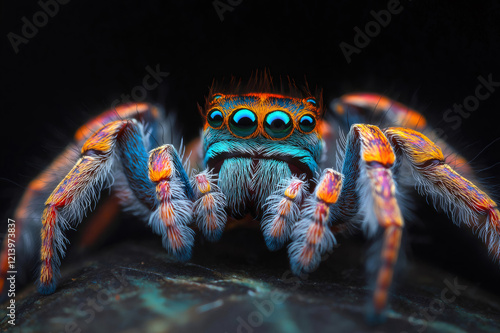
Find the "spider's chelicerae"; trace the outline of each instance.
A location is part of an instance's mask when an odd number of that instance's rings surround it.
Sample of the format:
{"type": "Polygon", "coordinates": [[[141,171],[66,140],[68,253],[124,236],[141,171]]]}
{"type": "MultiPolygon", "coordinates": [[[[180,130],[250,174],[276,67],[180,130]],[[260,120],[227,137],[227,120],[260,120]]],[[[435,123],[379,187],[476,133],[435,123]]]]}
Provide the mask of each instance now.
{"type": "MultiPolygon", "coordinates": [[[[287,244],[291,267],[298,274],[316,269],[322,255],[336,244],[335,234],[359,228],[368,236],[380,235],[382,242],[382,250],[378,262],[372,308],[378,315],[385,308],[400,244],[404,220],[400,200],[405,187],[416,187],[420,194],[431,196],[433,203],[447,211],[455,222],[476,231],[496,261],[500,260],[500,214],[496,204],[489,196],[470,181],[475,176],[465,163],[455,170],[446,163],[442,151],[452,152],[450,147],[435,137],[435,143],[421,133],[433,133],[419,113],[383,96],[363,93],[344,95],[330,104],[330,112],[326,113],[320,95],[315,96],[306,89],[299,90],[292,84],[285,90],[275,90],[267,76],[255,80],[247,86],[213,87],[201,112],[205,119],[202,137],[194,147],[195,164],[204,171],[191,171],[175,147],[167,142],[158,143],[169,123],[159,109],[146,103],[122,105],[95,118],[78,130],[74,141],[41,175],[31,182],[15,213],[17,249],[25,258],[40,245],[39,293],[46,294],[54,293],[61,259],[65,250],[65,230],[81,221],[104,187],[113,186],[124,207],[145,220],[154,231],[162,236],[163,247],[182,262],[190,258],[194,241],[193,224],[209,241],[218,241],[230,216],[232,221],[251,215],[260,226],[270,250],[277,250],[287,244]],[[364,123],[369,120],[378,126],[364,123]]],[[[0,284],[6,279],[8,247],[4,241],[0,284]]]]}

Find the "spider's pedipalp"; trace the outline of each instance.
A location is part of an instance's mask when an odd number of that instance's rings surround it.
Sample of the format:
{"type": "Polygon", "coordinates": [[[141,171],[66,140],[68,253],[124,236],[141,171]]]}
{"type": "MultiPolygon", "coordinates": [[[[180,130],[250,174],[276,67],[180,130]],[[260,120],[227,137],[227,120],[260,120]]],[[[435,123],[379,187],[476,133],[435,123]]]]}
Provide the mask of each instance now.
{"type": "Polygon", "coordinates": [[[322,255],[327,252],[331,251],[336,241],[334,235],[330,229],[331,223],[330,211],[332,206],[336,203],[342,188],[342,175],[338,172],[332,169],[326,169],[323,173],[312,195],[306,198],[301,210],[300,220],[294,226],[292,237],[292,242],[289,246],[289,254],[292,270],[296,274],[300,274],[304,272],[310,272],[318,267],[322,255]]]}
{"type": "Polygon", "coordinates": [[[478,234],[486,244],[490,253],[496,261],[500,261],[500,214],[497,204],[482,190],[452,169],[445,161],[440,148],[421,133],[405,128],[389,128],[384,131],[387,136],[398,149],[398,153],[406,157],[410,163],[419,193],[423,195],[430,195],[435,206],[441,208],[451,215],[452,220],[459,225],[464,224],[478,234]]]}
{"type": "Polygon", "coordinates": [[[282,248],[284,244],[288,241],[291,235],[293,226],[298,220],[300,213],[300,206],[307,190],[307,183],[301,179],[294,176],[283,181],[277,185],[277,189],[266,200],[265,207],[265,211],[262,219],[261,226],[268,248],[273,251],[282,248]]]}
{"type": "Polygon", "coordinates": [[[220,239],[225,227],[227,219],[227,214],[225,210],[226,204],[226,198],[214,180],[214,176],[208,169],[192,176],[192,186],[195,190],[195,194],[196,200],[193,209],[197,226],[208,240],[214,242],[220,239]]]}
{"type": "Polygon", "coordinates": [[[188,226],[192,221],[193,202],[194,194],[185,171],[182,166],[182,162],[178,154],[172,145],[165,145],[151,151],[148,164],[149,170],[149,179],[156,185],[156,209],[151,215],[149,224],[157,234],[161,235],[164,248],[171,254],[181,261],[186,261],[191,257],[191,253],[194,242],[194,231],[188,226]]]}

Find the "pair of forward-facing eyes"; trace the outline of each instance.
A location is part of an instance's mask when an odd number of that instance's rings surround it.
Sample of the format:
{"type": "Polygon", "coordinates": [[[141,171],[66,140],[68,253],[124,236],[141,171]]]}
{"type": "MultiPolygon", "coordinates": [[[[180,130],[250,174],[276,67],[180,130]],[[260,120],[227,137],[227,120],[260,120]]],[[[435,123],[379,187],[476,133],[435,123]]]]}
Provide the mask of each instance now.
{"type": "MultiPolygon", "coordinates": [[[[316,121],[313,115],[308,113],[301,115],[296,121],[298,126],[294,126],[294,117],[285,111],[279,110],[274,110],[265,115],[262,126],[267,136],[273,139],[285,139],[292,133],[295,127],[301,132],[305,134],[311,133],[316,128],[316,121]]],[[[226,124],[229,131],[234,135],[241,138],[245,138],[252,137],[259,127],[259,120],[257,114],[253,111],[247,108],[243,108],[233,111],[226,120],[223,112],[218,109],[213,109],[208,112],[207,117],[207,121],[209,126],[214,129],[220,129],[226,124]]]]}

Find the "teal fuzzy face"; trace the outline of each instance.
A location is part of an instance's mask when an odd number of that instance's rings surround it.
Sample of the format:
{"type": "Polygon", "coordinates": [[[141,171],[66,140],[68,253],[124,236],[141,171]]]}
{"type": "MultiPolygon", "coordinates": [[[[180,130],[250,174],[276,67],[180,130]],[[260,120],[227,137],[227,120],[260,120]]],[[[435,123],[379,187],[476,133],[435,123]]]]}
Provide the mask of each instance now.
{"type": "Polygon", "coordinates": [[[228,207],[234,211],[242,214],[248,211],[248,206],[254,206],[258,212],[264,201],[280,181],[293,175],[310,179],[319,171],[319,164],[323,149],[323,143],[319,130],[321,122],[321,108],[313,97],[303,99],[271,94],[222,95],[215,94],[206,108],[206,123],[203,134],[204,165],[219,174],[218,184],[228,199],[228,207]]]}

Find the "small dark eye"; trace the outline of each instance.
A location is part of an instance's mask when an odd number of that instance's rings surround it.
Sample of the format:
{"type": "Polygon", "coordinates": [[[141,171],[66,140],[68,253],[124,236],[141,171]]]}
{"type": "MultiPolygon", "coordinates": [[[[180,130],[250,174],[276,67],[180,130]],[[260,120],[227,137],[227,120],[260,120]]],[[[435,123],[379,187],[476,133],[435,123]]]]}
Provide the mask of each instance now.
{"type": "Polygon", "coordinates": [[[317,101],[315,99],[311,98],[307,99],[306,102],[307,102],[313,105],[313,106],[317,106],[317,101]]]}
{"type": "Polygon", "coordinates": [[[235,135],[241,137],[245,137],[249,136],[254,133],[257,128],[257,117],[253,111],[246,109],[241,109],[232,114],[230,118],[229,124],[232,131],[235,135]]]}
{"type": "Polygon", "coordinates": [[[268,114],[265,119],[264,124],[264,129],[268,135],[274,138],[280,139],[285,137],[289,135],[293,128],[293,123],[289,115],[282,111],[275,111],[268,114]]]}
{"type": "Polygon", "coordinates": [[[299,126],[302,131],[306,133],[308,133],[314,130],[316,123],[315,118],[309,115],[305,115],[300,119],[299,124],[299,126]]]}
{"type": "Polygon", "coordinates": [[[210,126],[214,128],[218,128],[222,125],[224,118],[222,112],[219,110],[215,109],[210,112],[207,117],[207,120],[210,126]]]}

